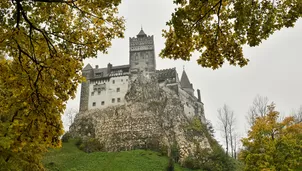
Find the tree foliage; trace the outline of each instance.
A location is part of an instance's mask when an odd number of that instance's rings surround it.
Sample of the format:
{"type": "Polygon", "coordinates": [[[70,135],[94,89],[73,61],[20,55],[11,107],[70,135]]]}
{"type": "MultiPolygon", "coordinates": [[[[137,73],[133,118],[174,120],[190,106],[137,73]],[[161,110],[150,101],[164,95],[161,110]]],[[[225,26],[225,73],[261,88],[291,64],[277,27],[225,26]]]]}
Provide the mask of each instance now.
{"type": "Polygon", "coordinates": [[[275,107],[273,104],[268,106],[268,114],[262,117],[258,117],[255,122],[248,134],[248,138],[243,138],[242,141],[244,149],[240,152],[240,158],[245,164],[245,170],[249,171],[260,170],[269,170],[273,171],[278,170],[292,170],[297,168],[302,162],[302,123],[296,123],[293,117],[287,117],[282,121],[278,123],[279,112],[275,111],[275,107]]]}
{"type": "Polygon", "coordinates": [[[247,65],[249,60],[243,56],[242,50],[242,46],[246,44],[252,47],[258,45],[276,31],[284,27],[293,27],[298,18],[302,17],[302,0],[189,0],[175,0],[173,1],[177,6],[171,19],[167,24],[170,28],[167,30],[163,30],[163,35],[166,39],[165,47],[161,52],[161,56],[166,58],[177,59],[190,60],[193,52],[196,51],[200,53],[197,63],[204,67],[208,67],[216,69],[222,66],[225,61],[228,61],[230,65],[238,65],[241,67],[247,65]]]}
{"type": "Polygon", "coordinates": [[[83,64],[83,59],[96,56],[97,50],[106,53],[112,39],[116,37],[123,37],[124,19],[116,16],[117,10],[120,0],[96,0],[92,1],[76,0],[0,0],[0,7],[0,112],[0,166],[10,170],[38,170],[43,168],[39,163],[40,154],[48,147],[55,147],[60,146],[59,138],[63,133],[61,117],[67,100],[74,97],[77,85],[82,81],[81,71],[83,64]]]}

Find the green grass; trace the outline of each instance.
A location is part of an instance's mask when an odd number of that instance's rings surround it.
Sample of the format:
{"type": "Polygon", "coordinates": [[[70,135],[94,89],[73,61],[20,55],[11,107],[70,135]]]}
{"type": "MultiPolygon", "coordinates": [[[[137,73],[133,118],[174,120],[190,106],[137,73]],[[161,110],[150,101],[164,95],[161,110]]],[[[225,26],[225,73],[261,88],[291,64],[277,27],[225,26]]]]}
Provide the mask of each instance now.
{"type": "MultiPolygon", "coordinates": [[[[72,171],[162,171],[166,170],[168,163],[168,158],[159,154],[161,153],[145,150],[138,150],[118,152],[112,152],[110,153],[102,152],[86,153],[80,150],[74,145],[76,141],[71,141],[67,143],[63,143],[62,148],[58,149],[53,149],[46,153],[43,160],[43,164],[47,170],[72,171]]],[[[175,165],[175,171],[189,171],[190,169],[183,168],[176,164],[175,165]]]]}

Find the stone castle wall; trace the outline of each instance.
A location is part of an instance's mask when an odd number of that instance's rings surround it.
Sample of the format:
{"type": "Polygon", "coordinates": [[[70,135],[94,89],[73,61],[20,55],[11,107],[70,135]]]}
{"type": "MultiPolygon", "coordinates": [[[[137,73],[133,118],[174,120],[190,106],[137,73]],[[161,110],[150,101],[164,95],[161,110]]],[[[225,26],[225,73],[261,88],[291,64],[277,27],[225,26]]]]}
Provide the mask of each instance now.
{"type": "Polygon", "coordinates": [[[104,151],[111,151],[130,150],[140,148],[148,148],[146,149],[159,148],[165,146],[170,146],[175,142],[179,148],[181,161],[196,151],[197,147],[202,148],[210,148],[210,145],[205,135],[201,133],[197,133],[187,129],[194,117],[191,117],[185,114],[183,102],[174,91],[166,87],[160,87],[155,78],[147,79],[139,75],[137,80],[130,83],[130,87],[125,97],[126,101],[124,105],[108,107],[104,109],[97,109],[79,113],[76,117],[74,124],[70,127],[71,135],[83,137],[92,137],[97,138],[104,147],[104,151]]]}

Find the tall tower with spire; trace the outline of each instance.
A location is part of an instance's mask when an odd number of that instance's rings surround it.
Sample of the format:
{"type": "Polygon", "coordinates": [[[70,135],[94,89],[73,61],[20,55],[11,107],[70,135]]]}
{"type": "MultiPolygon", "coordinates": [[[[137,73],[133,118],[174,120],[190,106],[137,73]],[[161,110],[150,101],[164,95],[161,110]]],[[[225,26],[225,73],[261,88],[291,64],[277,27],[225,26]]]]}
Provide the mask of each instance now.
{"type": "Polygon", "coordinates": [[[131,74],[144,73],[142,74],[147,75],[151,73],[155,73],[156,68],[155,53],[154,43],[154,39],[153,35],[151,36],[147,36],[143,30],[143,28],[141,28],[141,29],[137,36],[132,38],[129,38],[130,43],[130,47],[129,51],[130,53],[129,57],[130,71],[131,74]]]}

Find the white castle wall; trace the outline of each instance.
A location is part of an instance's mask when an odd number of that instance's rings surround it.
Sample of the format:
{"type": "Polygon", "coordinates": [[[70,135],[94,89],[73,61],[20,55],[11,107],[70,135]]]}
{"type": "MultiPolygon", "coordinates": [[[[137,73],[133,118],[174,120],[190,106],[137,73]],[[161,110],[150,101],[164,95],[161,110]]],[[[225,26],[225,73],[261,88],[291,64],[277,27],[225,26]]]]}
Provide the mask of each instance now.
{"type": "Polygon", "coordinates": [[[111,77],[110,79],[106,80],[96,80],[90,81],[89,90],[89,95],[88,110],[93,109],[100,108],[98,109],[104,108],[109,106],[120,105],[125,103],[125,99],[124,98],[128,88],[129,77],[127,76],[120,76],[118,77],[111,77]],[[117,100],[120,99],[120,101],[117,100]]]}
{"type": "Polygon", "coordinates": [[[206,121],[203,109],[203,104],[199,102],[197,102],[197,98],[196,97],[191,95],[183,89],[179,88],[178,93],[179,93],[179,97],[184,107],[184,112],[186,116],[190,118],[196,115],[196,114],[199,115],[202,122],[202,123],[206,124],[206,121]],[[197,105],[199,107],[196,109],[197,105]]]}

